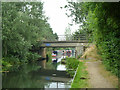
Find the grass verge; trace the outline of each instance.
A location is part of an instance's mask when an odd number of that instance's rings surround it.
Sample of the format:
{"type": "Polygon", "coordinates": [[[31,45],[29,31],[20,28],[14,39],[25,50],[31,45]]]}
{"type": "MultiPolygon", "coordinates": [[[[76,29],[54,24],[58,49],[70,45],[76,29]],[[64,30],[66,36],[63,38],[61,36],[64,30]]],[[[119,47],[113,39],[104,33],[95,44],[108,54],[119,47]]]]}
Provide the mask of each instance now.
{"type": "Polygon", "coordinates": [[[86,69],[86,68],[85,64],[84,66],[85,62],[80,62],[77,70],[76,75],[71,85],[71,88],[87,88],[88,86],[88,73],[86,69]]]}

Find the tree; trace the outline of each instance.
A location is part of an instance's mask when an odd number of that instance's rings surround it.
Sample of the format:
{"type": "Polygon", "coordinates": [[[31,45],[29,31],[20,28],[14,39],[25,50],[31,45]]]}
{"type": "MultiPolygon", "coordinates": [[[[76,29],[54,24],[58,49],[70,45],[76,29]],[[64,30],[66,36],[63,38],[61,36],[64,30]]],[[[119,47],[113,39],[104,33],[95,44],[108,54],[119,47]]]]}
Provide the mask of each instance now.
{"type": "Polygon", "coordinates": [[[2,30],[3,28],[2,36],[3,48],[2,52],[4,60],[5,61],[13,65],[15,64],[17,65],[20,63],[27,63],[29,60],[31,56],[37,58],[41,56],[38,55],[37,57],[37,53],[30,52],[30,49],[34,46],[36,46],[37,48],[38,42],[38,41],[42,41],[44,39],[48,39],[52,38],[55,39],[52,29],[48,23],[47,20],[48,20],[46,16],[44,15],[43,8],[43,3],[41,2],[37,3],[39,2],[3,2],[2,5],[2,30]]]}
{"type": "MultiPolygon", "coordinates": [[[[72,16],[76,17],[72,20],[79,24],[82,23],[83,23],[82,28],[90,37],[91,35],[92,40],[96,45],[98,50],[101,55],[103,62],[108,70],[109,70],[115,74],[120,77],[120,72],[118,71],[120,67],[119,59],[120,59],[119,51],[120,47],[119,48],[120,44],[120,34],[119,36],[120,30],[120,18],[119,20],[120,13],[117,12],[120,12],[120,2],[97,2],[81,2],[83,3],[75,2],[69,2],[69,5],[65,7],[72,12],[71,13],[71,14],[67,16],[72,16]]],[[[77,34],[79,34],[78,32],[77,34]]]]}
{"type": "Polygon", "coordinates": [[[71,31],[70,26],[66,28],[65,31],[65,36],[66,40],[71,40],[72,39],[71,35],[71,31]]]}

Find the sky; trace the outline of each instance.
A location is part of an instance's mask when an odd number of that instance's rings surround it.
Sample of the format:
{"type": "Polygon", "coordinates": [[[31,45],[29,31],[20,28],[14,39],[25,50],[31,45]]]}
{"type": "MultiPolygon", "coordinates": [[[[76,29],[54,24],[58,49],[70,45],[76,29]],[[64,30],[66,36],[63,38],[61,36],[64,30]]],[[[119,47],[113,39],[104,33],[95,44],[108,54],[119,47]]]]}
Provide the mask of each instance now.
{"type": "MultiPolygon", "coordinates": [[[[42,0],[44,3],[44,7],[43,5],[44,9],[43,9],[45,12],[45,14],[48,18],[49,16],[49,18],[48,22],[53,30],[53,33],[57,33],[59,35],[64,35],[66,27],[68,27],[68,23],[71,23],[71,18],[68,18],[66,14],[65,15],[66,11],[64,8],[61,9],[60,7],[65,7],[63,6],[67,5],[67,1],[65,0],[42,0]]],[[[76,25],[74,24],[71,28],[70,26],[71,32],[74,32],[77,28],[78,30],[78,25],[76,25]]]]}

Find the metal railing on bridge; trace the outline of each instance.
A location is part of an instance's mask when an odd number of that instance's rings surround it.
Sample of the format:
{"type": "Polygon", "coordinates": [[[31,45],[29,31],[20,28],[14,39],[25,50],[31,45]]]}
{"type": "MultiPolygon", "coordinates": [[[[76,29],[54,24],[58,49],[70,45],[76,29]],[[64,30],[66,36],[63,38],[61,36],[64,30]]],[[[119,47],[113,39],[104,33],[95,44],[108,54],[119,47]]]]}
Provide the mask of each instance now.
{"type": "Polygon", "coordinates": [[[82,35],[74,35],[76,36],[68,35],[58,35],[58,41],[74,41],[87,40],[87,39],[86,35],[80,34],[82,35]]]}
{"type": "Polygon", "coordinates": [[[79,35],[73,35],[75,36],[71,35],[58,35],[58,38],[56,39],[52,38],[54,37],[50,38],[52,37],[47,37],[45,40],[45,38],[41,41],[88,41],[87,37],[85,36],[87,35],[81,34],[79,35]]]}

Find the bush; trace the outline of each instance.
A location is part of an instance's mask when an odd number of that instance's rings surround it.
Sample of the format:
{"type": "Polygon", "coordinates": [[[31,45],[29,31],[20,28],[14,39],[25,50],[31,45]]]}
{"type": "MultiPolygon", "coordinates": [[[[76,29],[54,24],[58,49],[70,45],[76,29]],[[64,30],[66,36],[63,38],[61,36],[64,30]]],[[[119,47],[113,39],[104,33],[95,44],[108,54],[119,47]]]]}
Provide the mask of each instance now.
{"type": "Polygon", "coordinates": [[[19,64],[20,62],[20,61],[17,57],[13,56],[9,57],[5,57],[2,61],[2,62],[6,62],[11,64],[12,65],[19,64]]]}
{"type": "Polygon", "coordinates": [[[36,53],[29,52],[27,56],[27,60],[31,62],[31,61],[35,61],[39,59],[38,58],[42,57],[36,53]]]}
{"type": "Polygon", "coordinates": [[[2,71],[7,71],[12,65],[6,61],[5,62],[3,58],[2,61],[2,71]]]}
{"type": "Polygon", "coordinates": [[[66,65],[67,71],[70,75],[71,76],[73,77],[76,69],[77,69],[78,65],[79,65],[79,61],[77,59],[73,58],[66,58],[66,65]]]}
{"type": "Polygon", "coordinates": [[[78,66],[79,62],[77,59],[73,58],[66,58],[66,67],[67,69],[71,69],[76,70],[78,66]]]}

